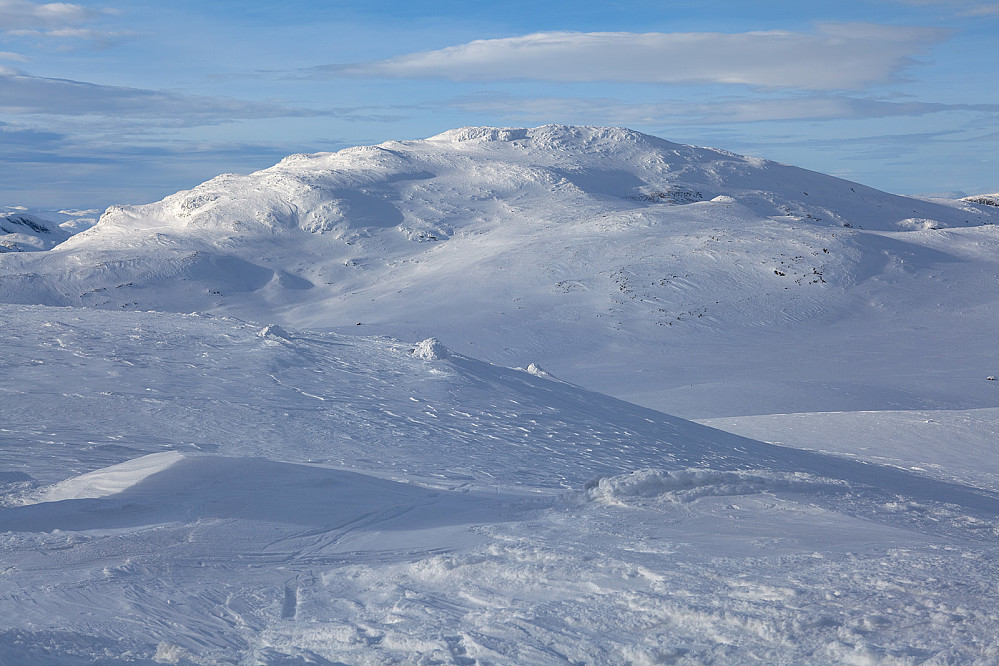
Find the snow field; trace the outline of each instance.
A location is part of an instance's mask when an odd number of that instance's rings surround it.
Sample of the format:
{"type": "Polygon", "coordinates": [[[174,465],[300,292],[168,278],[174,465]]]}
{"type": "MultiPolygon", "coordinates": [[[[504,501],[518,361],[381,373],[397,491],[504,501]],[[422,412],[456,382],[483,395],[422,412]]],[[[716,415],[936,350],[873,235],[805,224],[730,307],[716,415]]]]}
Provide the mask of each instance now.
{"type": "Polygon", "coordinates": [[[987,664],[999,661],[996,552],[999,510],[994,337],[999,210],[983,197],[951,202],[898,197],[831,177],[722,151],[679,145],[619,128],[545,127],[532,129],[463,128],[428,139],[291,157],[254,175],[225,175],[151,205],[112,207],[95,226],[57,244],[18,229],[18,251],[0,255],[0,664],[497,664],[632,663],[987,664]]]}
{"type": "Polygon", "coordinates": [[[995,653],[995,499],[984,490],[930,483],[897,470],[828,460],[715,431],[526,372],[493,366],[436,348],[441,358],[419,359],[416,344],[267,327],[218,317],[2,306],[9,333],[18,343],[4,358],[4,372],[20,381],[4,386],[3,468],[21,476],[6,486],[0,519],[6,575],[0,576],[0,603],[8,620],[0,641],[0,657],[17,662],[54,654],[53,663],[156,661],[160,663],[325,663],[585,663],[735,662],[749,655],[767,661],[906,663],[986,660],[995,653]],[[109,421],[120,425],[112,435],[96,436],[109,421]],[[40,419],[57,411],[72,418],[40,419]]]}

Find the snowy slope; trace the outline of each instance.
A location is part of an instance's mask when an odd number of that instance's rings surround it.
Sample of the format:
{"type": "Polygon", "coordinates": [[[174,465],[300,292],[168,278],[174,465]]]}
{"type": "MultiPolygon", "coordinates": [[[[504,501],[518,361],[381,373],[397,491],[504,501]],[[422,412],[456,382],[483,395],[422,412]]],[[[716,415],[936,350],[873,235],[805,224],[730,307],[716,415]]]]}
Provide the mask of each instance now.
{"type": "Polygon", "coordinates": [[[3,357],[0,444],[0,550],[5,567],[0,582],[0,663],[422,663],[614,663],[783,661],[802,662],[962,660],[997,654],[994,591],[999,495],[980,487],[764,444],[615,400],[536,373],[494,366],[433,346],[257,325],[208,316],[3,306],[0,310],[11,344],[3,357]]]}
{"type": "Polygon", "coordinates": [[[927,201],[895,196],[821,174],[716,150],[683,146],[623,129],[548,126],[530,130],[465,128],[427,139],[287,158],[274,167],[247,176],[225,175],[147,206],[111,208],[97,226],[45,255],[0,257],[0,301],[182,312],[212,312],[310,327],[366,326],[363,331],[416,340],[435,335],[455,349],[505,366],[537,361],[568,380],[673,413],[702,417],[827,409],[952,409],[996,406],[996,394],[981,387],[980,354],[969,354],[969,342],[994,327],[998,208],[966,201],[927,201]],[[733,363],[718,353],[734,335],[768,373],[761,387],[761,369],[733,363]],[[901,372],[894,354],[917,362],[913,371],[901,372]],[[920,374],[941,377],[932,386],[917,379],[920,374]],[[896,337],[885,359],[885,338],[896,337]]]}

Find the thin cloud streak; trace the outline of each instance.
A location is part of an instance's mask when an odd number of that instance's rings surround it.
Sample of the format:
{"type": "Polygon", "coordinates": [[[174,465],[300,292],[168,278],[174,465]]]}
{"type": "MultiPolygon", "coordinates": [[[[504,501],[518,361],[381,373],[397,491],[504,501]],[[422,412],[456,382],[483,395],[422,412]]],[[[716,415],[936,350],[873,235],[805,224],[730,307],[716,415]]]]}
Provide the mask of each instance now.
{"type": "Polygon", "coordinates": [[[960,17],[972,18],[991,17],[999,17],[999,2],[982,2],[975,0],[892,0],[895,2],[912,6],[940,6],[947,9],[960,17]]]}
{"type": "Polygon", "coordinates": [[[737,33],[610,33],[548,32],[501,39],[479,40],[438,50],[408,54],[375,62],[324,66],[310,70],[316,76],[339,77],[436,78],[462,82],[533,80],[567,82],[615,82],[665,84],[739,84],[763,88],[819,90],[855,89],[890,80],[926,48],[947,38],[952,32],[943,29],[863,24],[822,24],[814,34],[779,31],[737,33]]]}
{"type": "Polygon", "coordinates": [[[77,39],[99,41],[105,41],[117,39],[134,37],[135,33],[124,31],[105,31],[88,28],[70,27],[62,27],[48,30],[32,29],[9,30],[6,35],[17,37],[44,37],[62,39],[77,39]]]}
{"type": "Polygon", "coordinates": [[[102,85],[71,80],[36,77],[0,67],[0,112],[13,114],[75,116],[111,116],[120,124],[122,117],[163,119],[172,126],[194,126],[232,122],[241,119],[332,116],[347,120],[394,120],[395,117],[360,114],[356,109],[310,109],[289,107],[278,104],[172,93],[152,90],[102,85]]]}
{"type": "Polygon", "coordinates": [[[827,95],[780,99],[724,99],[701,103],[677,102],[628,103],[613,99],[545,98],[528,98],[499,95],[473,95],[450,100],[444,105],[466,112],[491,115],[504,118],[539,119],[554,117],[572,117],[591,124],[632,124],[668,122],[675,125],[702,125],[803,120],[865,119],[923,115],[954,111],[971,111],[999,116],[999,104],[949,104],[914,102],[898,102],[827,95]]]}

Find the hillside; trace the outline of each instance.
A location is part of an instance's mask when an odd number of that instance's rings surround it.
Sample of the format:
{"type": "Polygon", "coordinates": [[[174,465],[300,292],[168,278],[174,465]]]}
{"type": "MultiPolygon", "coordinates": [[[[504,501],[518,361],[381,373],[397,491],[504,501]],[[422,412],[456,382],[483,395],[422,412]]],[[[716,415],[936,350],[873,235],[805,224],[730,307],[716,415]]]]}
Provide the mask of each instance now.
{"type": "Polygon", "coordinates": [[[0,298],[3,302],[182,312],[211,312],[298,326],[360,330],[408,339],[436,336],[458,351],[508,366],[537,361],[568,380],[670,412],[701,417],[825,409],[952,408],[995,406],[994,393],[983,398],[967,344],[993,325],[997,208],[965,201],[926,201],[892,195],[817,173],[720,151],[679,145],[624,129],[549,126],[528,130],[465,128],[423,140],[288,157],[274,167],[246,176],[224,175],[151,205],[109,208],[96,226],[47,253],[0,257],[0,298]],[[720,352],[735,333],[757,361],[775,373],[761,391],[759,367],[742,376],[720,352]],[[889,351],[917,361],[916,373],[945,375],[946,392],[898,373],[895,360],[878,365],[887,336],[896,337],[889,351]],[[969,302],[960,301],[968,284],[977,285],[969,302]],[[934,354],[924,354],[924,339],[934,339],[934,354]],[[867,357],[862,369],[852,362],[858,354],[867,357]],[[720,391],[729,407],[716,409],[720,391]],[[864,384],[863,398],[849,387],[864,384]],[[815,356],[822,355],[820,383],[815,356]]]}

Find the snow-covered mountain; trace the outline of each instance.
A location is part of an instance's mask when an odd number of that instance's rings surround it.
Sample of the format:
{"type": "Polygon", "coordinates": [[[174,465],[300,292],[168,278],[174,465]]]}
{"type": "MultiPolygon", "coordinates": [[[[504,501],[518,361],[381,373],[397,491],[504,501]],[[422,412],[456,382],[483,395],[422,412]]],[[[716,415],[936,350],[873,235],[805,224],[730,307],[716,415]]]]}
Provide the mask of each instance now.
{"type": "Polygon", "coordinates": [[[984,194],[965,197],[961,200],[978,204],[999,207],[999,193],[995,193],[993,194],[984,194]]]}
{"type": "Polygon", "coordinates": [[[59,225],[31,214],[15,212],[0,215],[0,253],[48,250],[69,238],[71,234],[63,229],[59,225]]]}
{"type": "Polygon", "coordinates": [[[122,309],[211,312],[305,327],[347,327],[409,340],[437,336],[458,351],[508,366],[538,361],[560,377],[668,412],[704,417],[826,409],[949,408],[992,405],[980,394],[978,354],[968,356],[968,342],[993,327],[996,290],[976,290],[968,303],[957,286],[994,280],[999,208],[967,201],[927,201],[897,196],[817,173],[722,151],[680,145],[624,129],[547,126],[534,129],[465,128],[427,139],[290,157],[273,167],[247,176],[224,175],[151,205],[111,208],[96,226],[47,253],[0,257],[0,302],[122,309]],[[760,366],[726,361],[726,341],[738,332],[741,346],[760,366]],[[916,365],[906,370],[883,353],[882,337],[897,337],[892,350],[916,365]],[[922,381],[919,374],[946,375],[946,391],[922,381]]]}
{"type": "Polygon", "coordinates": [[[427,139],[290,158],[247,176],[225,175],[151,205],[109,208],[96,226],[53,245],[0,255],[0,664],[317,664],[988,663],[999,655],[995,592],[999,535],[999,369],[994,336],[999,318],[999,209],[983,197],[954,201],[904,198],[794,167],[665,141],[623,129],[550,126],[533,129],[465,128],[427,139]]]}

